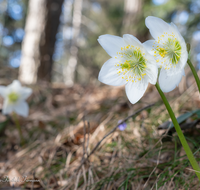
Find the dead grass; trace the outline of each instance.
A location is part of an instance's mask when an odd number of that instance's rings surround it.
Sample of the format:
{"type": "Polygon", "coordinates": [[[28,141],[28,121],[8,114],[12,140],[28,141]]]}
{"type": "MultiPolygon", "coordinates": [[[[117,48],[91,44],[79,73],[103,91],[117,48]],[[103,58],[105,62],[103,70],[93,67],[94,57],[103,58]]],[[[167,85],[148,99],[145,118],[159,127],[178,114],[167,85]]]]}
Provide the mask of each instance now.
{"type": "MultiPolygon", "coordinates": [[[[22,176],[26,175],[30,179],[38,179],[40,183],[28,183],[20,184],[20,187],[47,189],[96,189],[94,190],[135,189],[142,190],[157,189],[161,190],[170,189],[199,189],[199,183],[194,173],[191,168],[178,139],[176,133],[163,130],[158,130],[158,126],[162,124],[169,119],[169,117],[166,110],[153,86],[149,87],[145,95],[138,104],[132,105],[129,103],[125,95],[124,88],[115,88],[106,86],[98,87],[91,86],[85,87],[76,85],[72,88],[66,88],[65,86],[56,84],[52,86],[42,84],[34,88],[34,94],[29,98],[30,110],[30,116],[26,119],[20,118],[20,122],[26,142],[24,146],[20,147],[20,140],[12,119],[1,116],[0,119],[1,123],[8,121],[5,125],[5,130],[1,130],[0,147],[1,145],[0,158],[0,179],[7,175],[15,170],[22,176]],[[116,126],[119,120],[123,119],[132,114],[137,110],[152,103],[157,103],[152,108],[141,112],[127,121],[127,127],[124,131],[116,130],[103,141],[98,148],[89,158],[85,163],[80,166],[81,162],[87,157],[95,146],[110,130],[116,126]]],[[[196,85],[192,83],[181,95],[178,89],[168,94],[168,98],[173,109],[177,116],[188,111],[199,108],[200,103],[196,85]]],[[[199,147],[199,125],[185,132],[191,147],[194,153],[199,147]]],[[[198,161],[200,161],[200,156],[198,150],[195,155],[198,161]]],[[[0,186],[9,186],[9,183],[0,183],[0,186]]],[[[188,122],[195,120],[197,118],[190,118],[188,122]]]]}

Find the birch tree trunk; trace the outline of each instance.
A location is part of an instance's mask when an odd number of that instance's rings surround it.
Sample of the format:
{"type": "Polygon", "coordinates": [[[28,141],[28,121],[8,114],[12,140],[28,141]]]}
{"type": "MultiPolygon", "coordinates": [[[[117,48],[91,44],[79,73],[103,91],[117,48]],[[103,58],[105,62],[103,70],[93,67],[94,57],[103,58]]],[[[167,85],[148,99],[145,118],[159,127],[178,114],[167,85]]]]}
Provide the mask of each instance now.
{"type": "Polygon", "coordinates": [[[35,83],[40,80],[49,81],[51,80],[51,73],[53,62],[52,57],[54,52],[54,48],[56,39],[56,35],[58,28],[59,24],[59,20],[62,10],[62,5],[64,0],[29,0],[29,7],[28,14],[26,22],[25,31],[25,35],[22,46],[22,57],[20,66],[19,71],[19,80],[27,84],[31,84],[35,83]]]}
{"type": "Polygon", "coordinates": [[[133,27],[137,22],[138,17],[140,12],[142,9],[142,0],[124,0],[124,12],[125,14],[123,20],[123,25],[122,34],[131,34],[135,35],[134,32],[136,32],[132,29],[135,27],[133,27]]]}
{"type": "Polygon", "coordinates": [[[78,51],[77,42],[80,31],[82,14],[82,0],[75,0],[74,3],[73,19],[72,23],[73,25],[73,35],[71,43],[70,51],[70,55],[67,66],[65,68],[63,71],[64,83],[68,86],[72,86],[74,83],[75,75],[75,71],[77,64],[77,57],[78,51]]]}

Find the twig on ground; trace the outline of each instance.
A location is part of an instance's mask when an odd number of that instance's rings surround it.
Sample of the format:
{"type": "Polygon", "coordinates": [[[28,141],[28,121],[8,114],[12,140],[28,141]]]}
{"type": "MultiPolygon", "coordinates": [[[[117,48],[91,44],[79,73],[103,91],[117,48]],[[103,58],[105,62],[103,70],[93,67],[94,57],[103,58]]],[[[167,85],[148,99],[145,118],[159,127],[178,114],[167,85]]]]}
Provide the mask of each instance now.
{"type": "Polygon", "coordinates": [[[134,113],[127,117],[119,123],[108,133],[100,140],[92,150],[88,156],[82,160],[80,165],[76,170],[77,173],[81,168],[82,166],[95,151],[99,146],[103,140],[115,131],[118,127],[120,125],[127,121],[129,119],[136,115],[142,111],[151,107],[156,104],[151,104],[145,107],[140,109],[134,113]]]}
{"type": "MultiPolygon", "coordinates": [[[[157,156],[157,161],[156,165],[150,174],[148,178],[143,187],[143,189],[146,188],[147,185],[152,175],[157,168],[159,163],[161,162],[159,161],[162,148],[162,138],[160,141],[161,145],[159,151],[158,158],[157,156]]],[[[154,188],[152,186],[151,190],[154,188]]]]}
{"type": "Polygon", "coordinates": [[[87,141],[86,150],[87,158],[89,156],[88,151],[89,142],[90,130],[90,123],[88,121],[88,136],[87,141]]]}
{"type": "Polygon", "coordinates": [[[85,154],[87,158],[88,156],[88,152],[89,140],[90,128],[90,124],[91,123],[87,122],[87,129],[86,131],[86,126],[85,121],[86,123],[85,119],[85,115],[83,118],[84,128],[84,138],[83,147],[83,151],[82,162],[85,158],[85,154]],[[87,143],[86,140],[86,133],[87,135],[87,143]]]}
{"type": "Polygon", "coordinates": [[[81,171],[79,171],[78,175],[77,175],[75,187],[74,189],[77,190],[80,177],[81,171]]]}
{"type": "MultiPolygon", "coordinates": [[[[85,152],[86,154],[85,149],[86,133],[86,129],[85,120],[85,116],[83,116],[84,130],[84,136],[83,149],[83,153],[82,160],[84,160],[85,156],[85,152]]],[[[86,151],[87,151],[87,150],[86,149],[86,151]]]]}

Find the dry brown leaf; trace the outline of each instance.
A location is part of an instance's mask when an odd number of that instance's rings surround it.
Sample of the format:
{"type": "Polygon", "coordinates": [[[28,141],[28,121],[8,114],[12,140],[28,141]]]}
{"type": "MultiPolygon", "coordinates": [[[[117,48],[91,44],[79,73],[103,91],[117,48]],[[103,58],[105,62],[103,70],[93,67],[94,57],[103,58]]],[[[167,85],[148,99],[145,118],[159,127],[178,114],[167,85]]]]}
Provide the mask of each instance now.
{"type": "Polygon", "coordinates": [[[93,133],[98,126],[98,123],[93,121],[90,122],[90,129],[86,123],[85,121],[85,131],[84,130],[84,122],[82,121],[81,121],[70,134],[73,140],[74,144],[79,144],[83,142],[84,136],[84,132],[86,136],[89,132],[90,134],[93,133]]]}
{"type": "Polygon", "coordinates": [[[62,186],[60,187],[65,186],[68,184],[68,181],[66,180],[61,180],[57,182],[59,186],[62,186]]]}

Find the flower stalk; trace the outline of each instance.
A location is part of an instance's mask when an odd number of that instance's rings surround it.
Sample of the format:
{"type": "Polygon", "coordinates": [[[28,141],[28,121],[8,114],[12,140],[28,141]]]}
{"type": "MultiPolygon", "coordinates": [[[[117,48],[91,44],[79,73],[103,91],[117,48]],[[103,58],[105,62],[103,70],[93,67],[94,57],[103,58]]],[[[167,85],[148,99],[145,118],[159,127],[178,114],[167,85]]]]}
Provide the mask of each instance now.
{"type": "Polygon", "coordinates": [[[194,67],[191,61],[190,60],[189,58],[187,61],[187,62],[193,74],[196,81],[197,87],[198,85],[199,93],[200,91],[200,80],[194,67]]]}
{"type": "Polygon", "coordinates": [[[25,141],[22,134],[21,126],[20,126],[18,117],[16,113],[14,111],[13,114],[14,121],[19,133],[21,143],[19,144],[24,145],[25,141]]]}
{"type": "Polygon", "coordinates": [[[156,85],[155,85],[165,105],[167,109],[173,123],[179,138],[183,147],[190,162],[200,182],[200,168],[195,158],[194,157],[192,152],[184,136],[177,120],[175,116],[173,111],[172,111],[171,107],[164,94],[160,88],[159,84],[157,82],[156,85]]]}

